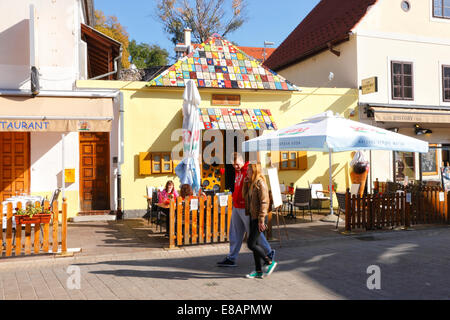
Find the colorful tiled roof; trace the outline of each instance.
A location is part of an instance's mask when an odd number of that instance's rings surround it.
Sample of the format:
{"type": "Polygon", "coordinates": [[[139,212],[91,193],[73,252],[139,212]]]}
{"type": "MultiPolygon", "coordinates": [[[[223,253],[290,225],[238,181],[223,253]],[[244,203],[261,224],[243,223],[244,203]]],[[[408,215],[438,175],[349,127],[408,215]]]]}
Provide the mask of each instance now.
{"type": "Polygon", "coordinates": [[[377,2],[377,0],[322,0],[296,28],[266,61],[264,65],[274,70],[280,70],[307,57],[327,48],[329,43],[333,43],[343,41],[348,38],[348,34],[359,22],[365,15],[369,7],[377,2]]]}
{"type": "Polygon", "coordinates": [[[252,89],[291,91],[298,90],[296,86],[274,72],[263,66],[259,61],[243,52],[243,51],[218,35],[214,35],[203,43],[190,54],[180,59],[170,68],[149,82],[148,86],[175,87],[184,87],[187,80],[191,79],[196,81],[199,88],[252,89]]]}

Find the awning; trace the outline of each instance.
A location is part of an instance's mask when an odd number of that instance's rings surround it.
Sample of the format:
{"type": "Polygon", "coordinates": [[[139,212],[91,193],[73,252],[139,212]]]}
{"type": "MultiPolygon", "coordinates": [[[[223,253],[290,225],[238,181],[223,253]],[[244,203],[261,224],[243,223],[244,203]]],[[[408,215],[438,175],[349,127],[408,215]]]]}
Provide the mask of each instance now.
{"type": "Polygon", "coordinates": [[[201,108],[201,124],[200,126],[202,130],[250,130],[248,129],[257,130],[277,130],[277,127],[274,121],[270,110],[264,109],[241,109],[219,108],[201,108]]]}
{"type": "Polygon", "coordinates": [[[392,122],[400,122],[423,123],[450,123],[450,111],[442,110],[420,109],[394,108],[372,107],[371,108],[375,113],[375,121],[392,122]]]}
{"type": "Polygon", "coordinates": [[[23,97],[8,97],[2,96],[0,99],[0,131],[54,132],[82,131],[103,132],[107,132],[111,131],[112,121],[114,117],[113,112],[113,98],[84,98],[62,97],[37,97],[33,98],[23,97]]]}

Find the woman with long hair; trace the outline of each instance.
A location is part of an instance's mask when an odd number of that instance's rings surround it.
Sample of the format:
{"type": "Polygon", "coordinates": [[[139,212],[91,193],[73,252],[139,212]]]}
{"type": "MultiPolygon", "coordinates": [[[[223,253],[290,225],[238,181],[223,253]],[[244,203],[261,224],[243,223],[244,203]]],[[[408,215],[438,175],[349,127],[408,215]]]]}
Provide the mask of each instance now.
{"type": "Polygon", "coordinates": [[[276,262],[271,260],[266,254],[264,249],[260,245],[260,234],[265,231],[267,227],[265,223],[265,218],[268,212],[270,201],[268,189],[265,177],[263,176],[260,164],[250,164],[247,171],[247,176],[243,188],[243,196],[245,200],[246,212],[250,219],[250,232],[247,243],[249,249],[253,251],[255,265],[255,269],[256,270],[245,276],[248,278],[263,278],[263,276],[269,276],[274,270],[277,264],[276,262]],[[263,270],[262,261],[264,261],[264,273],[263,270]]]}
{"type": "MultiPolygon", "coordinates": [[[[176,198],[179,196],[175,188],[174,183],[172,180],[168,180],[166,184],[164,190],[158,194],[158,201],[159,203],[164,205],[168,205],[172,199],[176,201],[176,198]]],[[[170,214],[170,208],[160,207],[159,210],[164,213],[166,217],[165,221],[166,225],[166,235],[167,237],[169,232],[170,218],[169,220],[170,214]]]]}
{"type": "Polygon", "coordinates": [[[163,191],[159,193],[159,197],[158,202],[161,203],[170,202],[171,199],[174,199],[178,197],[178,194],[174,186],[174,182],[171,180],[167,181],[167,182],[163,191]]]}

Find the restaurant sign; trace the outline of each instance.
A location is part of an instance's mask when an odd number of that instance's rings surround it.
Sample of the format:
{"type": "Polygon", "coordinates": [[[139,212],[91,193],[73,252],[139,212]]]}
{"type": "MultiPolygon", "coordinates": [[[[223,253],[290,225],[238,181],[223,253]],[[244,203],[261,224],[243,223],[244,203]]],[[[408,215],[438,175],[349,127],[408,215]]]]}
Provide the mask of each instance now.
{"type": "Polygon", "coordinates": [[[86,131],[107,132],[111,131],[112,120],[37,120],[14,120],[0,119],[0,131],[29,132],[69,132],[86,131]]]}
{"type": "Polygon", "coordinates": [[[378,92],[378,78],[376,77],[370,77],[372,78],[364,79],[362,81],[362,86],[359,88],[362,90],[362,94],[364,95],[378,92]]]}

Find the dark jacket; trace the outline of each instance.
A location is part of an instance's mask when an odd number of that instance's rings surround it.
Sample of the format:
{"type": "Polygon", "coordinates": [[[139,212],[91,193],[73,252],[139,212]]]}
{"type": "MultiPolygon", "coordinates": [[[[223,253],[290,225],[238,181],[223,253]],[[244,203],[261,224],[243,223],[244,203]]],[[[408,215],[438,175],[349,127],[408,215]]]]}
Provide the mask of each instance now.
{"type": "Polygon", "coordinates": [[[264,180],[260,178],[256,182],[252,192],[250,192],[250,186],[249,182],[245,182],[243,186],[243,194],[245,202],[246,215],[250,215],[252,220],[258,219],[259,221],[263,221],[268,213],[270,201],[268,189],[267,185],[264,180]]]}

